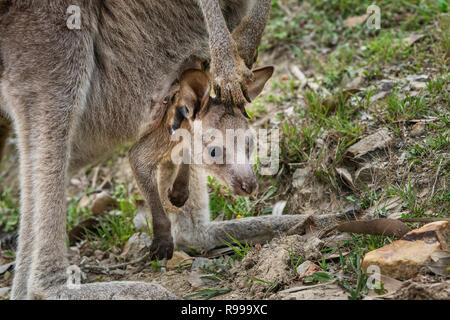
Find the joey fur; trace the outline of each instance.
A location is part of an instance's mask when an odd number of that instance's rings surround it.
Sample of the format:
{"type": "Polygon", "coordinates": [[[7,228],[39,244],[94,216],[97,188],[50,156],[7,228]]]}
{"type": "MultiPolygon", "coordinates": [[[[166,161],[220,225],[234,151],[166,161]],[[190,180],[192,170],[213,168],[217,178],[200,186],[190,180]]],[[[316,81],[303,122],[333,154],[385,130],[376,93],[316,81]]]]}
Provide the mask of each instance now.
{"type": "MultiPolygon", "coordinates": [[[[254,137],[249,134],[242,154],[237,151],[233,159],[224,159],[225,155],[232,150],[226,150],[229,145],[222,141],[210,141],[203,136],[198,140],[193,129],[201,126],[204,133],[213,130],[219,131],[224,138],[227,134],[227,130],[249,132],[249,126],[245,118],[238,110],[231,112],[223,105],[221,101],[210,96],[210,80],[205,72],[198,70],[187,70],[181,75],[179,84],[171,90],[172,94],[168,98],[169,104],[161,126],[155,130],[151,130],[140,139],[130,151],[129,160],[140,189],[149,204],[153,218],[154,238],[152,244],[151,251],[158,259],[171,258],[174,248],[170,222],[160,199],[160,189],[158,179],[158,170],[161,163],[172,160],[172,152],[176,147],[188,153],[188,158],[182,157],[185,162],[178,164],[177,176],[167,194],[172,204],[178,207],[183,207],[189,196],[189,166],[195,156],[196,149],[193,143],[200,142],[200,163],[195,163],[223,181],[237,194],[248,196],[254,193],[257,187],[257,181],[249,158],[252,152],[250,142],[254,137]],[[189,136],[195,138],[189,141],[182,141],[179,145],[171,134],[176,133],[179,128],[185,129],[189,136]],[[241,155],[244,163],[238,163],[237,159],[241,155]]],[[[273,73],[273,67],[255,70],[256,81],[251,82],[248,87],[249,93],[252,97],[258,96],[273,73]]],[[[238,140],[233,138],[233,149],[238,140]]]]}
{"type": "Polygon", "coordinates": [[[211,62],[214,87],[225,105],[230,109],[236,106],[242,109],[247,99],[248,79],[253,76],[247,67],[254,59],[260,39],[254,39],[255,33],[261,37],[266,22],[270,5],[270,0],[256,0],[256,9],[248,10],[248,0],[102,1],[76,0],[49,1],[13,0],[0,0],[0,115],[15,130],[20,158],[21,214],[19,242],[12,293],[12,299],[166,299],[175,297],[158,285],[143,283],[103,283],[83,285],[77,290],[66,287],[66,225],[65,186],[69,176],[84,167],[106,157],[125,142],[136,141],[153,128],[157,128],[164,114],[164,105],[159,104],[175,80],[182,65],[191,57],[211,62]],[[70,5],[78,5],[81,10],[81,30],[69,30],[66,25],[67,9],[70,5]],[[244,28],[237,28],[241,22],[245,22],[244,28]],[[250,48],[242,43],[250,40],[250,48]],[[239,38],[232,33],[239,29],[239,38]]]}

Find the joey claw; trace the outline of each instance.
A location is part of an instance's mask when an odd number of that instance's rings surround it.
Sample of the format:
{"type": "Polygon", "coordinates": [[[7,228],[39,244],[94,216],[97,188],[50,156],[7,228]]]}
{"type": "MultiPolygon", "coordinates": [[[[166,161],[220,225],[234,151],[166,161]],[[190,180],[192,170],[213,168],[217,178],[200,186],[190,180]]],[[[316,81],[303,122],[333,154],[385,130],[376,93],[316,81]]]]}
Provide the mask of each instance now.
{"type": "Polygon", "coordinates": [[[151,245],[150,250],[150,256],[153,261],[156,260],[171,259],[173,256],[174,249],[174,245],[173,241],[171,237],[170,237],[166,239],[154,238],[151,245]]]}
{"type": "Polygon", "coordinates": [[[244,96],[249,103],[253,102],[252,101],[249,95],[247,90],[243,88],[242,91],[244,96]]]}
{"type": "Polygon", "coordinates": [[[242,114],[243,114],[246,119],[250,119],[252,117],[250,117],[244,107],[243,109],[241,109],[242,114]]]}
{"type": "Polygon", "coordinates": [[[221,100],[221,90],[220,86],[216,85],[214,89],[216,96],[216,98],[221,100]]]}
{"type": "Polygon", "coordinates": [[[189,112],[186,106],[183,106],[178,109],[182,116],[186,119],[190,118],[189,117],[189,112]]]}

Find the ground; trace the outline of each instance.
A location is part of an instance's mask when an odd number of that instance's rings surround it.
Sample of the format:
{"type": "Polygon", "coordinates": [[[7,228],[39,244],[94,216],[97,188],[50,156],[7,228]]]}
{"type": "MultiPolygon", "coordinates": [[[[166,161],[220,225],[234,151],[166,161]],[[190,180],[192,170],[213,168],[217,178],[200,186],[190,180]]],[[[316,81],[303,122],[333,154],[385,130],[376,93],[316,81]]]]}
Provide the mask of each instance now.
{"type": "MultiPolygon", "coordinates": [[[[254,128],[280,129],[280,170],[276,176],[259,176],[259,193],[250,199],[235,196],[211,178],[210,183],[210,203],[212,219],[224,220],[271,214],[281,210],[285,214],[326,214],[350,211],[362,212],[372,217],[411,218],[448,218],[450,205],[449,178],[449,135],[450,107],[449,98],[450,18],[447,0],[430,0],[378,1],[381,14],[380,29],[369,28],[365,14],[372,1],[276,0],[260,52],[258,66],[273,64],[277,72],[263,95],[247,108],[254,128]],[[383,132],[379,149],[360,156],[351,153],[351,147],[376,132],[383,132]]],[[[107,272],[85,270],[85,282],[105,280],[139,280],[159,282],[180,296],[190,299],[299,299],[316,298],[366,299],[377,295],[368,290],[361,262],[363,254],[396,240],[389,237],[332,233],[320,239],[313,230],[305,235],[295,235],[275,240],[262,246],[252,247],[230,241],[228,254],[208,260],[207,265],[199,269],[191,269],[192,260],[183,261],[171,267],[143,261],[107,272]],[[322,271],[301,280],[295,270],[307,259],[317,264],[322,271]],[[295,287],[312,284],[313,289],[296,291],[295,287]]],[[[99,191],[107,191],[117,202],[105,216],[93,217],[101,223],[82,240],[70,245],[69,254],[72,263],[80,266],[95,265],[109,266],[137,259],[145,254],[145,235],[138,236],[133,220],[138,209],[136,202],[141,199],[126,158],[127,145],[112,159],[78,173],[70,182],[68,192],[68,232],[83,222],[92,218],[92,200],[99,191]],[[130,251],[126,245],[133,236],[142,247],[130,251]]],[[[17,229],[18,213],[17,154],[13,136],[9,141],[6,159],[0,164],[0,236],[17,229]]],[[[405,282],[399,293],[391,298],[442,298],[438,292],[448,292],[448,282],[424,269],[417,278],[405,282]]],[[[0,288],[10,287],[12,274],[8,270],[0,275],[0,288]]],[[[14,260],[14,252],[3,250],[0,257],[0,266],[14,260]]]]}

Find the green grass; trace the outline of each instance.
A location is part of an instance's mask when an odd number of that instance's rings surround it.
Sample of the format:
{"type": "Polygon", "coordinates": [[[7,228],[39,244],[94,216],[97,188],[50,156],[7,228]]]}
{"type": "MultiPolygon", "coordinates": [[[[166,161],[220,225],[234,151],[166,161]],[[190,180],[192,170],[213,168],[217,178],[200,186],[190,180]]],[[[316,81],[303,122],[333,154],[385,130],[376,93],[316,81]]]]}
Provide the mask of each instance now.
{"type": "MultiPolygon", "coordinates": [[[[116,187],[112,196],[118,203],[118,209],[112,215],[108,214],[99,217],[95,217],[99,223],[94,231],[87,231],[87,236],[91,246],[95,249],[107,250],[113,247],[122,248],[129,239],[136,231],[133,221],[137,211],[135,201],[138,196],[129,194],[125,185],[120,185],[116,187]]],[[[81,208],[78,206],[79,198],[73,198],[69,206],[68,223],[68,232],[82,221],[94,217],[88,208],[81,208]]]]}
{"type": "Polygon", "coordinates": [[[8,232],[15,230],[18,226],[19,220],[19,204],[17,200],[12,196],[11,190],[7,189],[0,193],[0,227],[3,231],[8,232]]]}
{"type": "Polygon", "coordinates": [[[246,244],[241,244],[238,240],[231,236],[232,235],[227,234],[228,238],[229,237],[231,242],[225,241],[223,243],[234,251],[234,258],[237,259],[243,259],[249,252],[251,248],[247,242],[244,243],[246,244]]]}

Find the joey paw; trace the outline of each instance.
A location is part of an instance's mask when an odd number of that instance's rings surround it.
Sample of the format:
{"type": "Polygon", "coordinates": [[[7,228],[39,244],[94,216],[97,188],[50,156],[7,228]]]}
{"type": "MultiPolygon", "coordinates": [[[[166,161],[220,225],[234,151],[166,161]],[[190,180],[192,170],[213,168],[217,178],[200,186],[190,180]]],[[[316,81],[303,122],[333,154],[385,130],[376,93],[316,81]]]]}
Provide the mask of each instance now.
{"type": "Polygon", "coordinates": [[[151,245],[150,250],[151,259],[153,260],[157,260],[170,259],[173,257],[174,247],[173,239],[171,237],[168,239],[154,238],[151,245]]]}
{"type": "Polygon", "coordinates": [[[187,201],[189,197],[189,192],[187,188],[184,188],[186,189],[182,191],[174,190],[169,190],[168,193],[168,197],[171,203],[176,207],[180,208],[184,206],[187,201]]]}

